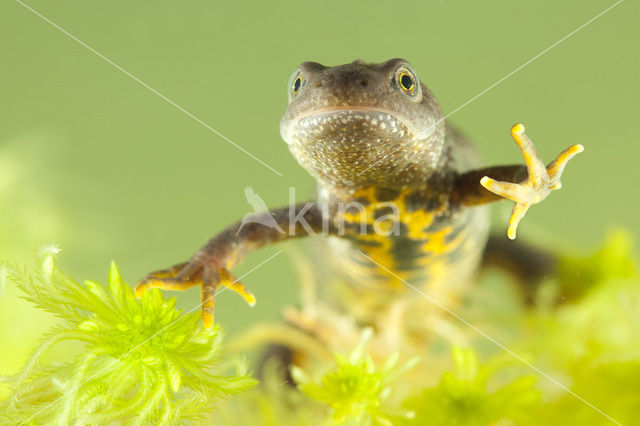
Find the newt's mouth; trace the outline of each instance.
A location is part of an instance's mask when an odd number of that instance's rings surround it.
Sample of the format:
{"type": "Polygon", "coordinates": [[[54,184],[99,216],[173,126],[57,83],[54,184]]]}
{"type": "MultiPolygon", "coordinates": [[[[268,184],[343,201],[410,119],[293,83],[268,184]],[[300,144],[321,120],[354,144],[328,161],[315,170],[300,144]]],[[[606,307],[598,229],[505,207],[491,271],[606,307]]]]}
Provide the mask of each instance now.
{"type": "Polygon", "coordinates": [[[314,111],[289,122],[282,129],[282,135],[287,143],[316,143],[329,142],[336,143],[379,144],[399,142],[412,138],[414,133],[410,130],[411,123],[390,112],[363,107],[350,107],[346,108],[334,108],[314,111]]]}

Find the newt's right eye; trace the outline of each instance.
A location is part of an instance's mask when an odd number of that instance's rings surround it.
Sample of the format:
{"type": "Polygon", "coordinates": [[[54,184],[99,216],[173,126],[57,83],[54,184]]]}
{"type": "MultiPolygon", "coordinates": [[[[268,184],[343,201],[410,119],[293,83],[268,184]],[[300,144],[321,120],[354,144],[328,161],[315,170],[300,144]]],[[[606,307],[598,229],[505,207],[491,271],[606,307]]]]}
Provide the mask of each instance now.
{"type": "Polygon", "coordinates": [[[300,90],[302,83],[302,78],[300,75],[295,79],[294,84],[292,89],[294,94],[298,92],[300,90]]]}
{"type": "Polygon", "coordinates": [[[295,97],[304,87],[306,82],[302,73],[299,69],[293,73],[289,82],[290,92],[290,98],[295,97]]]}

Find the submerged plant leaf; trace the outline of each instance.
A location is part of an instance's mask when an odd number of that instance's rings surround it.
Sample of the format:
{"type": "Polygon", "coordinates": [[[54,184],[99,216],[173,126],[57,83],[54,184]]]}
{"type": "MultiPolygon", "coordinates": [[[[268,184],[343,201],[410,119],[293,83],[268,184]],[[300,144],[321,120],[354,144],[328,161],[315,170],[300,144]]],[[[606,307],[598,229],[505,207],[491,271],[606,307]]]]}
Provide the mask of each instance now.
{"type": "Polygon", "coordinates": [[[219,327],[205,331],[199,324],[199,312],[183,314],[175,308],[175,299],[165,300],[160,291],[154,290],[145,293],[141,300],[136,299],[129,285],[125,284],[114,262],[109,269],[108,288],[90,280],[81,285],[56,268],[53,253],[46,253],[40,270],[27,273],[5,264],[9,279],[22,289],[27,300],[62,319],[62,323],[52,329],[35,351],[22,372],[11,378],[11,393],[8,399],[0,403],[0,411],[9,423],[101,424],[117,420],[135,424],[166,424],[203,417],[214,405],[216,399],[244,391],[256,383],[241,367],[232,375],[228,375],[229,361],[220,360],[222,335],[219,327]],[[40,361],[43,354],[64,339],[84,343],[84,349],[68,363],[43,366],[40,361]]]}
{"type": "Polygon", "coordinates": [[[557,277],[560,282],[561,289],[570,296],[576,295],[580,296],[598,284],[611,279],[618,278],[622,279],[638,277],[638,271],[634,257],[632,239],[628,232],[618,230],[610,232],[601,248],[589,256],[561,256],[559,264],[557,277]]]}
{"type": "Polygon", "coordinates": [[[478,426],[491,424],[507,419],[514,421],[521,417],[539,401],[540,393],[534,387],[536,378],[532,376],[521,377],[493,391],[489,390],[488,381],[493,371],[485,367],[479,367],[475,353],[472,349],[453,348],[454,371],[445,372],[437,386],[423,390],[420,395],[412,397],[405,401],[404,407],[413,413],[412,418],[402,423],[409,425],[425,425],[478,426]]]}
{"type": "Polygon", "coordinates": [[[372,329],[365,329],[361,342],[349,356],[335,354],[336,366],[321,377],[319,381],[310,380],[300,369],[293,367],[292,373],[301,391],[310,398],[324,403],[331,407],[333,414],[333,421],[337,424],[355,424],[359,425],[378,424],[391,424],[390,416],[399,413],[384,404],[389,394],[391,381],[396,377],[411,368],[416,363],[416,359],[411,360],[401,367],[397,366],[398,356],[392,355],[387,361],[382,368],[377,368],[372,359],[365,351],[366,343],[371,338],[372,329]]]}
{"type": "MultiPolygon", "coordinates": [[[[453,368],[448,367],[449,343],[436,340],[421,347],[419,364],[398,380],[416,361],[398,367],[398,353],[379,363],[372,360],[380,358],[371,329],[365,329],[360,343],[349,355],[336,354],[334,365],[312,362],[291,370],[299,391],[286,386],[283,373],[275,374],[261,386],[232,400],[226,396],[246,389],[254,383],[240,367],[232,377],[225,374],[231,364],[220,359],[221,334],[217,328],[209,332],[200,328],[198,312],[181,317],[172,300],[164,300],[158,291],[151,291],[138,301],[112,264],[107,287],[92,281],[79,284],[56,269],[52,250],[45,252],[43,266],[33,273],[19,272],[15,267],[0,264],[6,282],[16,282],[24,291],[27,299],[63,320],[47,336],[21,374],[12,378],[12,397],[0,403],[0,419],[6,423],[67,424],[102,424],[116,421],[127,424],[202,423],[203,414],[218,405],[213,424],[244,425],[414,425],[477,426],[503,424],[533,425],[546,424],[639,424],[640,393],[640,277],[628,234],[616,233],[594,255],[562,258],[559,273],[546,283],[572,296],[562,303],[515,309],[495,304],[496,312],[485,319],[480,329],[499,330],[510,324],[509,332],[498,340],[545,374],[534,373],[494,344],[480,344],[484,339],[468,338],[468,348],[453,348],[453,368]],[[41,365],[41,355],[63,340],[81,341],[85,348],[66,363],[41,365]]],[[[455,313],[468,319],[468,307],[462,304],[455,313]]],[[[501,298],[502,294],[489,288],[491,297],[501,298]]]]}

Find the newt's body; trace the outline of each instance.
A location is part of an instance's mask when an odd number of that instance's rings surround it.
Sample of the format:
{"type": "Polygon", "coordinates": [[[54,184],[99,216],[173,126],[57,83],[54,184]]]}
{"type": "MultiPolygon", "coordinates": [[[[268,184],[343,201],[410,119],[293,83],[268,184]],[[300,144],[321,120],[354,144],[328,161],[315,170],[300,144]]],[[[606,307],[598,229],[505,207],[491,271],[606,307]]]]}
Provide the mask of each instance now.
{"type": "Polygon", "coordinates": [[[215,237],[187,262],[149,275],[138,284],[137,294],[151,287],[179,289],[202,284],[203,322],[209,327],[213,320],[213,297],[218,287],[226,286],[240,292],[250,304],[254,298],[229,272],[248,252],[265,245],[289,238],[321,233],[328,234],[339,267],[362,295],[368,292],[407,292],[407,286],[456,288],[465,282],[477,267],[488,235],[488,220],[484,204],[506,197],[516,202],[509,229],[509,238],[515,238],[515,228],[529,206],[542,200],[551,190],[559,187],[559,178],[566,162],[583,148],[578,145],[569,148],[545,169],[520,124],[513,127],[512,134],[522,151],[528,166],[508,166],[479,169],[473,147],[456,131],[445,123],[439,105],[430,91],[420,82],[409,64],[400,58],[378,64],[366,64],[360,61],[336,67],[325,67],[316,63],[303,63],[292,76],[289,86],[289,103],[281,122],[281,134],[296,159],[319,182],[318,200],[264,213],[273,216],[277,227],[263,226],[260,220],[232,226],[215,237]]]}

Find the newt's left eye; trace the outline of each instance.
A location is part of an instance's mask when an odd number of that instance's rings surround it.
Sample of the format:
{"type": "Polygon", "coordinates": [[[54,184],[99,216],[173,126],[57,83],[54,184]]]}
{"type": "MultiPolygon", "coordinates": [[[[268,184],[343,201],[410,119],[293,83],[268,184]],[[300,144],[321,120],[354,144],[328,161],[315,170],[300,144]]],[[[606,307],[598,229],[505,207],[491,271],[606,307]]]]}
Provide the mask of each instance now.
{"type": "Polygon", "coordinates": [[[406,91],[410,91],[415,88],[414,87],[415,84],[412,77],[408,74],[402,73],[399,80],[401,87],[406,91]]]}

